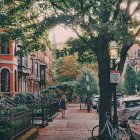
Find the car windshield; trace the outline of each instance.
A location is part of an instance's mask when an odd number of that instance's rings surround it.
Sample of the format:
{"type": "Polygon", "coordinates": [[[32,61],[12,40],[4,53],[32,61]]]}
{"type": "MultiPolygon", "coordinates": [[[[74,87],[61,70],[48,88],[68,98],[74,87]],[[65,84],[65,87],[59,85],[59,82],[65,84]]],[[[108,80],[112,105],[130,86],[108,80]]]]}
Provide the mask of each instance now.
{"type": "Polygon", "coordinates": [[[136,120],[140,121],[140,112],[139,112],[134,116],[134,120],[136,120]]]}
{"type": "Polygon", "coordinates": [[[140,106],[140,100],[132,100],[130,101],[126,101],[124,102],[125,108],[134,107],[140,106]]]}

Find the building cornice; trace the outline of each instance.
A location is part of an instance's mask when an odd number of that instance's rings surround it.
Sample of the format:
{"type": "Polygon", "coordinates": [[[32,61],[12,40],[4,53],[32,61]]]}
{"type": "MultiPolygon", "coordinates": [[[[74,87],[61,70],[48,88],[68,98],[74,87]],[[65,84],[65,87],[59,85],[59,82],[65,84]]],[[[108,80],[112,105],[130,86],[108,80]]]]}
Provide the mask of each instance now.
{"type": "Polygon", "coordinates": [[[18,63],[13,61],[0,60],[0,64],[11,64],[18,65],[18,63]]]}

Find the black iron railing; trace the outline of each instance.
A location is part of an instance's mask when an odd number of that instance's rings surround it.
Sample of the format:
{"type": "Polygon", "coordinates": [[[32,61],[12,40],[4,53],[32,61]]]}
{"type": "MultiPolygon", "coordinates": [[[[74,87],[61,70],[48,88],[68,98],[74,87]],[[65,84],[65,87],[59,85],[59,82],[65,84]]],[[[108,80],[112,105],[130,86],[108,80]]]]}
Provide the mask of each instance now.
{"type": "MultiPolygon", "coordinates": [[[[11,140],[11,139],[13,140],[21,134],[23,133],[32,127],[33,127],[33,118],[32,111],[28,109],[29,110],[25,109],[20,111],[18,107],[17,111],[16,108],[11,109],[11,108],[9,109],[1,109],[0,112],[0,139],[3,140],[11,140]]],[[[23,107],[20,108],[23,109],[23,107]]]]}
{"type": "Polygon", "coordinates": [[[15,139],[26,131],[31,128],[35,125],[41,126],[42,127],[46,126],[48,121],[52,121],[53,115],[55,115],[59,110],[59,100],[57,99],[49,100],[46,98],[41,99],[38,101],[32,101],[22,102],[20,103],[19,101],[17,102],[14,100],[8,98],[4,98],[0,100],[0,140],[13,140],[15,139]]]}
{"type": "Polygon", "coordinates": [[[16,138],[17,137],[21,134],[28,130],[29,129],[33,127],[33,121],[32,112],[30,111],[26,112],[22,112],[22,114],[20,113],[17,115],[15,115],[11,116],[11,121],[10,119],[12,126],[12,139],[16,138]]]}

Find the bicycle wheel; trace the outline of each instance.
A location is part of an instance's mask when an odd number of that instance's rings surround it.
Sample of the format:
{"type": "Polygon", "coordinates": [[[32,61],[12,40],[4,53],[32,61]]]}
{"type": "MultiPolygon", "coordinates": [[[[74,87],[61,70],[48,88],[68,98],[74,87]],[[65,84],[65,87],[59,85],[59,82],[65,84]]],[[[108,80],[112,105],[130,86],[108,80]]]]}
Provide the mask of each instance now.
{"type": "MultiPolygon", "coordinates": [[[[93,140],[98,140],[100,136],[100,140],[104,140],[105,139],[101,137],[103,137],[103,133],[99,133],[99,126],[99,125],[98,125],[93,128],[91,133],[92,135],[93,140]]],[[[103,126],[105,125],[101,125],[100,127],[103,128],[105,127],[103,126]]],[[[105,136],[108,137],[108,135],[105,136]]],[[[105,129],[102,130],[104,131],[105,129]]],[[[101,132],[102,132],[102,131],[101,130],[101,132]]],[[[107,139],[106,138],[106,140],[107,140],[107,139]]]]}
{"type": "Polygon", "coordinates": [[[93,128],[91,133],[93,140],[98,140],[99,134],[99,125],[98,125],[94,127],[93,128]]]}
{"type": "Polygon", "coordinates": [[[117,128],[119,129],[118,134],[119,140],[127,140],[128,138],[128,136],[125,130],[123,130],[125,129],[121,127],[117,128]]]}

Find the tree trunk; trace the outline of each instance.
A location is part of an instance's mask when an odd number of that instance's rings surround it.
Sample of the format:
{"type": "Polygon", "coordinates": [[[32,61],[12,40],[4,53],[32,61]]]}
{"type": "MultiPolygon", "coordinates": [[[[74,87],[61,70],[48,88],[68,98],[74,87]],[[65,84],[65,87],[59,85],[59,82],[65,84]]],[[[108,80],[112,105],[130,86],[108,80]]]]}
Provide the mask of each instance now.
{"type": "MultiPolygon", "coordinates": [[[[108,49],[108,42],[104,41],[103,40],[102,38],[100,42],[99,40],[98,47],[97,55],[98,67],[99,72],[98,75],[99,79],[100,95],[99,116],[99,124],[104,124],[106,120],[106,113],[111,116],[111,107],[112,97],[112,93],[110,81],[110,59],[108,49]]],[[[100,130],[102,129],[101,127],[100,130]]]]}

